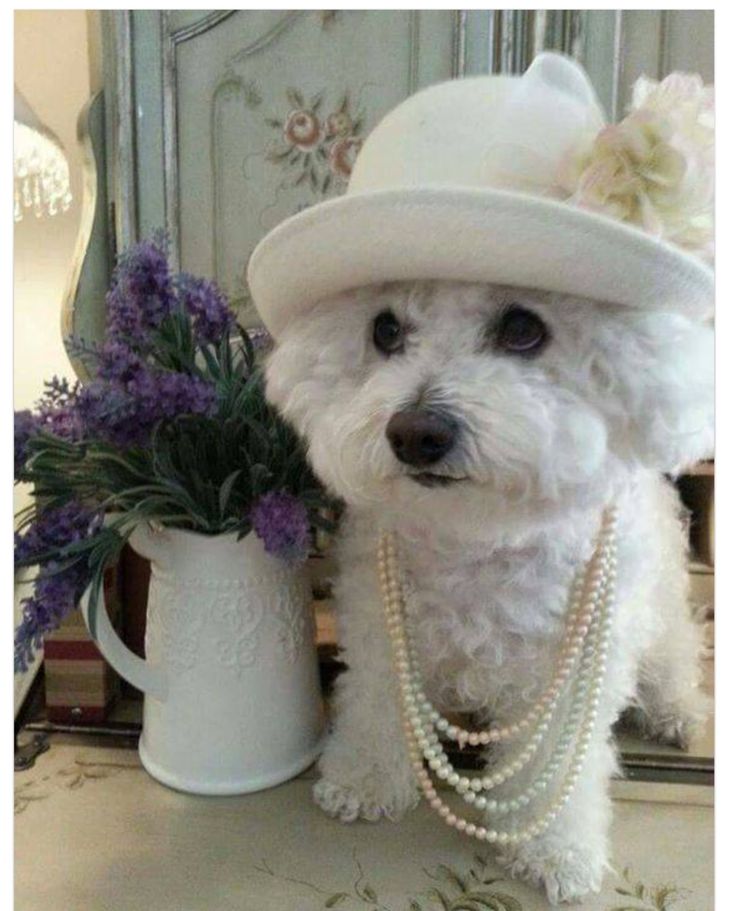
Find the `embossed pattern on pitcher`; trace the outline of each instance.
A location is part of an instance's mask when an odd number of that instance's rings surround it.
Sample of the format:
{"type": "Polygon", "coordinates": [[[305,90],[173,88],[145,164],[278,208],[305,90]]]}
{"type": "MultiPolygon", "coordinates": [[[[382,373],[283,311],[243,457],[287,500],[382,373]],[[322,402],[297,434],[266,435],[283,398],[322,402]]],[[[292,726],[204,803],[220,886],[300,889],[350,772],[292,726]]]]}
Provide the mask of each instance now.
{"type": "Polygon", "coordinates": [[[306,579],[285,570],[267,575],[254,574],[246,579],[178,579],[167,573],[157,572],[152,575],[149,598],[146,637],[146,656],[166,665],[178,674],[195,667],[207,644],[211,644],[217,664],[239,676],[243,670],[256,664],[262,652],[263,639],[267,637],[266,624],[269,617],[276,626],[276,650],[287,662],[294,663],[313,632],[306,579]]]}

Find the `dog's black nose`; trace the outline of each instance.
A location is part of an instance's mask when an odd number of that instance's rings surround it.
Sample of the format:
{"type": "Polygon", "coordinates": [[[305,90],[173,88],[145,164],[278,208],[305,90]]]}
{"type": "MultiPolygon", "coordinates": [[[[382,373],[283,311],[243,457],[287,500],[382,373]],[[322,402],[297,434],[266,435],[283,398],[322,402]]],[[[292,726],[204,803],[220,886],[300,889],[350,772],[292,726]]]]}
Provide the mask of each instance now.
{"type": "Polygon", "coordinates": [[[419,467],[436,463],[450,451],[454,445],[456,437],[456,427],[453,422],[436,412],[419,409],[406,409],[398,412],[391,417],[386,429],[386,435],[397,458],[404,463],[419,467]]]}

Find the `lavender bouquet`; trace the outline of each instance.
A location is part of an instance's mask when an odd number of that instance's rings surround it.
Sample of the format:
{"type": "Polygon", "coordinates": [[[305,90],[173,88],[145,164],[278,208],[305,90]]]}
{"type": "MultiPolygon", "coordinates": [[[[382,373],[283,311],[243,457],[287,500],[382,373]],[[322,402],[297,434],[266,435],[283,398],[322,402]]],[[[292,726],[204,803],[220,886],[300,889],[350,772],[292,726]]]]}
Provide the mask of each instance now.
{"type": "Polygon", "coordinates": [[[265,343],[262,332],[254,338],[238,326],[224,296],[214,283],[186,274],[171,274],[163,235],[158,235],[131,248],[120,257],[107,298],[108,321],[104,341],[96,346],[70,339],[71,349],[88,363],[93,379],[82,386],[53,378],[34,410],[15,413],[15,478],[32,485],[32,503],[18,515],[15,549],[16,567],[38,566],[31,595],[23,600],[23,616],[15,637],[15,671],[24,670],[44,639],[74,607],[90,585],[90,615],[96,610],[105,568],[114,562],[137,523],[152,522],[211,535],[255,531],[270,552],[292,562],[307,557],[311,528],[325,524],[319,512],[326,500],[306,462],[301,442],[266,402],[256,349],[265,343]]]}

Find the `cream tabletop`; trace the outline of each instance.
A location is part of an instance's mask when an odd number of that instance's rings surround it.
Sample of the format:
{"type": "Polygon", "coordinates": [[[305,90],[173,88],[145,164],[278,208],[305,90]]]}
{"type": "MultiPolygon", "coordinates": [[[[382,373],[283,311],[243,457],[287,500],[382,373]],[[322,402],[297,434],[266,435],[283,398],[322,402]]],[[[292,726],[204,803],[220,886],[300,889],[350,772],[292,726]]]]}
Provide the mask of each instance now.
{"type": "MultiPolygon", "coordinates": [[[[252,795],[224,798],[198,797],[172,791],[153,781],[142,768],[134,750],[107,746],[78,736],[52,735],[50,748],[29,771],[16,773],[16,911],[314,911],[325,908],[371,911],[536,911],[549,907],[540,894],[525,884],[508,879],[485,851],[440,824],[428,808],[421,806],[398,824],[389,822],[343,825],[324,816],[311,801],[312,770],[287,784],[252,795]]],[[[601,893],[576,906],[591,911],[709,911],[713,906],[713,825],[712,790],[703,786],[614,783],[613,868],[601,893]]]]}

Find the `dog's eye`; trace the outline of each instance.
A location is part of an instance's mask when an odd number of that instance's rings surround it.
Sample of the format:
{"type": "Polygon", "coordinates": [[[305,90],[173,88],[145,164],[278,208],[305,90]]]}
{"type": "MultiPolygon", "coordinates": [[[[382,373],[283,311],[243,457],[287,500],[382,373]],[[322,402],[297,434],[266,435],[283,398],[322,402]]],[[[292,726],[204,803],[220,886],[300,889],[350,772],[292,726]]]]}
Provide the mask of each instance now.
{"type": "Polygon", "coordinates": [[[496,331],[496,345],[504,351],[524,355],[532,355],[538,353],[545,345],[549,337],[549,333],[545,324],[536,314],[517,305],[513,305],[504,312],[496,331]]]}
{"type": "Polygon", "coordinates": [[[403,349],[404,335],[401,324],[392,312],[387,310],[379,314],[375,319],[373,325],[373,339],[375,347],[380,351],[386,354],[397,353],[403,349]]]}

